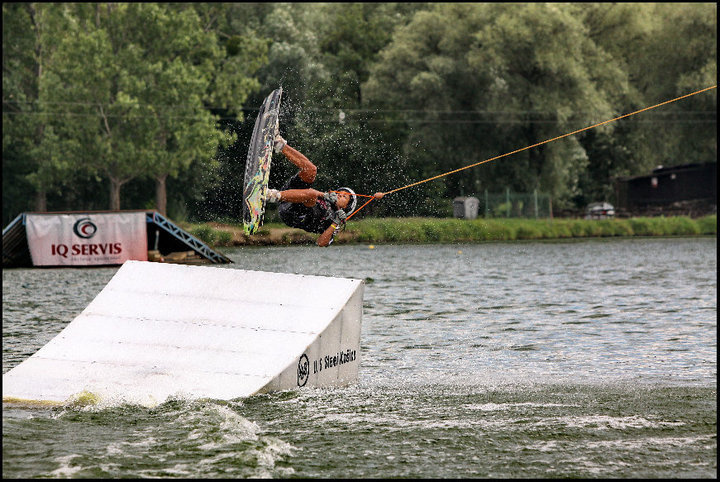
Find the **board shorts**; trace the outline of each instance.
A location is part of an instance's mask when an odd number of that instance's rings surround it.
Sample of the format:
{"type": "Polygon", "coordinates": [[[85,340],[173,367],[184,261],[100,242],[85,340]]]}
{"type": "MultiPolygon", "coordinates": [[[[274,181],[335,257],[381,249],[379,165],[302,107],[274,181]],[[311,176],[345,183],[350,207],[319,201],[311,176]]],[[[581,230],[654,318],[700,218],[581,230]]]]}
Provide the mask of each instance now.
{"type": "MultiPolygon", "coordinates": [[[[280,202],[278,206],[278,213],[282,221],[288,226],[319,234],[324,232],[328,228],[332,222],[328,215],[328,208],[324,200],[319,199],[315,206],[311,207],[307,207],[300,203],[280,202]]],[[[286,181],[281,190],[282,191],[293,189],[307,189],[312,187],[312,184],[304,181],[300,178],[299,172],[286,181]]]]}

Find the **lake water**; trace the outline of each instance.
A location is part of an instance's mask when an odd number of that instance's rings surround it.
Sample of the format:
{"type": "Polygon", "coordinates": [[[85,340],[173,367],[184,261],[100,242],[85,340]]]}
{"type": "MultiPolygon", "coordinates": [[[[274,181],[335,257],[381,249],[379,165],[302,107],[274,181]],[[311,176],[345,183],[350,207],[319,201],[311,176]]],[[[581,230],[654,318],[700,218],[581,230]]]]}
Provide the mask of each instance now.
{"type": "MultiPolygon", "coordinates": [[[[172,400],[153,408],[128,405],[33,409],[3,406],[3,477],[291,477],[346,478],[356,477],[633,478],[717,477],[717,238],[677,238],[407,246],[365,246],[239,248],[222,251],[235,261],[234,268],[354,278],[366,280],[359,383],[344,389],[302,389],[230,401],[172,400]]],[[[3,373],[36,351],[78,315],[114,275],[116,268],[3,271],[3,373]]]]}

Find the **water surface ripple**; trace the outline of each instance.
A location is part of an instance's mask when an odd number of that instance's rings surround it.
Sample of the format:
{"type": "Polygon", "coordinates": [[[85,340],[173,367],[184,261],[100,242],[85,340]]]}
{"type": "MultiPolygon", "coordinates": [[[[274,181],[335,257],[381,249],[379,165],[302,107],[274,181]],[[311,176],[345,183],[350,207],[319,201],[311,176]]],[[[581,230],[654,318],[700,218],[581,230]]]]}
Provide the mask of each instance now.
{"type": "MultiPolygon", "coordinates": [[[[226,402],[214,400],[172,400],[153,408],[107,402],[99,406],[34,409],[3,406],[3,477],[494,477],[649,477],[716,477],[717,253],[716,238],[675,238],[416,246],[363,246],[243,248],[224,250],[236,263],[231,268],[358,278],[366,281],[359,383],[349,388],[291,391],[226,402]]],[[[91,301],[118,269],[3,270],[3,373],[48,342],[91,301]]]]}

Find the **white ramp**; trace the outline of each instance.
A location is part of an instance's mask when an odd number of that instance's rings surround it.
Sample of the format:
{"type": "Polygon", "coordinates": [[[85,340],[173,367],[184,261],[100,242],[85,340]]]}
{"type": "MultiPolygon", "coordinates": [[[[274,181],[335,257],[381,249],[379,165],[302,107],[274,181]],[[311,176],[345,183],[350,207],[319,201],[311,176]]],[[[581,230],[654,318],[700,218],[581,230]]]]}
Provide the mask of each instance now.
{"type": "Polygon", "coordinates": [[[64,403],[87,391],[98,398],[145,404],[161,403],[170,396],[227,399],[249,396],[261,392],[308,387],[342,386],[356,381],[360,359],[360,333],[364,283],[360,280],[133,261],[127,261],[86,309],[53,339],[33,355],[3,375],[3,401],[64,403]]]}

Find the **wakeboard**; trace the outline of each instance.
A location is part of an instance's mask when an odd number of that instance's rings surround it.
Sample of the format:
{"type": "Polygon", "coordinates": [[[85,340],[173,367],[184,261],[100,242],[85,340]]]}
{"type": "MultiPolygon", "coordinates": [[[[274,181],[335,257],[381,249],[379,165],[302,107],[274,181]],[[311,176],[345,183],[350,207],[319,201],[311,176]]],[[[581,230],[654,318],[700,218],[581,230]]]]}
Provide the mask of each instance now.
{"type": "Polygon", "coordinates": [[[264,101],[259,111],[255,124],[247,155],[244,177],[243,202],[243,217],[244,231],[246,235],[253,235],[262,226],[265,212],[267,191],[275,137],[279,131],[279,112],[282,93],[282,88],[277,88],[264,101]]]}

